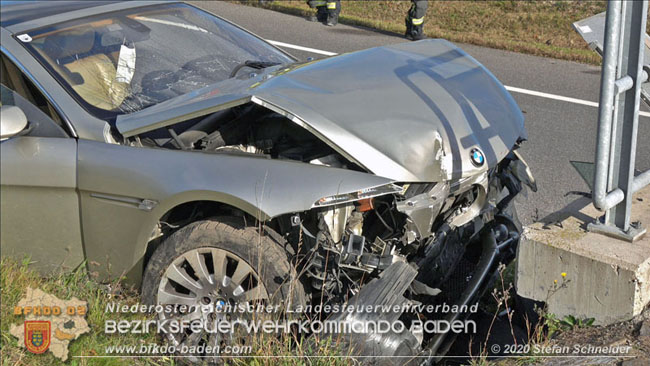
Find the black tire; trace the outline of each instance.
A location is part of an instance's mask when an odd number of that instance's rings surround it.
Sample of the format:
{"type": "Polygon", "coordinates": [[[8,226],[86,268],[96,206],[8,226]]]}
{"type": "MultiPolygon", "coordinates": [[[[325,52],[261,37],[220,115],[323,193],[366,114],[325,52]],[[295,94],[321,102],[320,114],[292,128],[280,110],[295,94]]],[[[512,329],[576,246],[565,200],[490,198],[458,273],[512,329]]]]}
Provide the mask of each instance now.
{"type": "MultiPolygon", "coordinates": [[[[143,276],[142,291],[143,302],[148,305],[157,305],[160,289],[165,287],[171,277],[166,277],[164,285],[160,286],[168,268],[176,268],[178,262],[186,260],[190,254],[205,252],[220,253],[220,258],[225,258],[227,264],[234,257],[237,262],[237,271],[241,265],[247,268],[248,273],[256,276],[256,286],[263,283],[265,291],[265,300],[267,305],[276,305],[282,310],[295,308],[306,304],[303,286],[297,279],[295,268],[291,266],[286,253],[278,241],[279,235],[260,235],[256,228],[243,226],[237,219],[229,217],[195,222],[184,227],[172,234],[156,248],[147,265],[143,276]]],[[[232,281],[227,283],[225,278],[221,281],[216,280],[217,269],[213,267],[211,286],[224,290],[234,282],[235,272],[228,275],[232,281]]],[[[184,364],[192,364],[205,362],[197,355],[183,352],[181,347],[175,352],[186,357],[180,360],[184,364]]],[[[249,343],[245,338],[253,335],[241,335],[229,334],[231,345],[249,343]]],[[[168,333],[166,338],[178,347],[179,338],[183,337],[182,333],[173,335],[168,333]]],[[[223,359],[218,358],[208,358],[208,364],[223,364],[223,359]]],[[[214,336],[207,333],[191,333],[201,338],[214,336]]],[[[235,318],[250,318],[251,314],[245,313],[235,318]]],[[[165,319],[165,314],[161,313],[158,318],[165,319]]],[[[202,294],[196,299],[205,299],[202,294]]],[[[223,273],[228,271],[226,264],[223,273]]],[[[272,317],[283,314],[270,314],[272,317]]],[[[239,288],[245,287],[242,282],[239,288]]],[[[242,291],[241,297],[247,293],[242,291]]],[[[203,316],[211,316],[208,312],[203,316]]]]}
{"type": "Polygon", "coordinates": [[[205,247],[219,248],[235,254],[244,260],[255,270],[268,291],[272,304],[287,304],[289,300],[292,308],[298,305],[304,306],[306,297],[302,285],[296,278],[295,269],[290,264],[282,245],[266,235],[260,235],[257,229],[252,227],[240,227],[235,224],[236,220],[223,219],[230,224],[208,219],[192,223],[178,230],[163,242],[154,252],[148,263],[144,272],[142,287],[143,303],[151,305],[156,304],[157,290],[162,276],[168,266],[180,255],[190,250],[205,247]]]}

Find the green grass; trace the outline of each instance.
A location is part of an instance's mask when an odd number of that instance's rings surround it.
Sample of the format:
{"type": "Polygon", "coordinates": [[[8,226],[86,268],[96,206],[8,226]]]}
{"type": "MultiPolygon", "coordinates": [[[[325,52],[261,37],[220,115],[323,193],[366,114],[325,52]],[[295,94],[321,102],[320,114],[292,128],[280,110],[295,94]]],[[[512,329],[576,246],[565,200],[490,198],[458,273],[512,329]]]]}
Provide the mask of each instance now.
{"type": "MultiPolygon", "coordinates": [[[[606,10],[606,1],[474,1],[430,1],[425,21],[424,30],[429,38],[442,38],[455,42],[466,43],[547,57],[569,60],[593,64],[600,64],[600,57],[590,49],[573,28],[571,23],[606,10]]],[[[405,30],[404,18],[410,6],[410,1],[342,1],[340,23],[362,26],[403,34],[405,30]]],[[[310,15],[315,12],[307,6],[305,1],[293,0],[268,2],[261,4],[256,0],[240,0],[235,2],[253,6],[260,6],[270,9],[302,16],[310,15]]]]}
{"type": "MultiPolygon", "coordinates": [[[[139,301],[133,290],[122,286],[119,282],[102,285],[91,280],[84,269],[80,269],[70,274],[61,274],[46,279],[28,268],[26,260],[20,263],[8,258],[3,258],[0,263],[0,278],[1,300],[0,311],[1,319],[0,359],[3,366],[43,366],[64,364],[69,365],[123,365],[127,361],[118,358],[102,359],[75,358],[71,356],[91,356],[104,355],[105,347],[111,345],[126,345],[155,342],[155,335],[112,335],[104,333],[104,322],[108,319],[146,319],[144,315],[105,314],[106,303],[113,301],[131,305],[139,301]],[[13,308],[24,295],[28,287],[38,288],[65,301],[75,297],[88,302],[87,320],[91,331],[70,342],[68,361],[63,363],[49,352],[39,355],[33,354],[18,346],[16,338],[8,332],[12,324],[21,324],[25,317],[13,315],[13,308]]],[[[174,361],[158,359],[142,359],[133,361],[132,365],[174,365],[174,361]]]]}
{"type": "MultiPolygon", "coordinates": [[[[46,279],[28,268],[28,261],[18,262],[9,258],[2,258],[0,265],[0,315],[1,319],[0,364],[4,366],[97,365],[173,366],[179,364],[178,359],[168,357],[142,358],[76,358],[72,356],[105,356],[105,347],[113,345],[136,345],[154,343],[162,344],[162,340],[153,332],[149,334],[127,334],[113,335],[104,333],[105,320],[117,320],[152,319],[154,315],[134,315],[105,313],[106,305],[111,302],[131,305],[140,303],[140,298],[134,289],[125,287],[118,281],[107,284],[101,284],[93,280],[83,268],[72,273],[56,275],[46,279]],[[18,346],[18,340],[8,332],[12,324],[21,324],[25,317],[13,315],[13,308],[25,294],[27,287],[38,288],[63,300],[75,297],[88,302],[87,322],[92,330],[70,343],[68,360],[64,363],[49,352],[38,355],[33,354],[18,346]]],[[[290,335],[277,337],[267,334],[253,337],[251,343],[253,350],[251,357],[226,359],[225,365],[250,366],[303,366],[347,365],[352,361],[339,356],[343,354],[336,343],[328,341],[313,343],[295,340],[290,335]],[[286,358],[272,358],[268,356],[289,356],[286,358]],[[308,358],[304,356],[320,356],[317,358],[308,358]]]]}

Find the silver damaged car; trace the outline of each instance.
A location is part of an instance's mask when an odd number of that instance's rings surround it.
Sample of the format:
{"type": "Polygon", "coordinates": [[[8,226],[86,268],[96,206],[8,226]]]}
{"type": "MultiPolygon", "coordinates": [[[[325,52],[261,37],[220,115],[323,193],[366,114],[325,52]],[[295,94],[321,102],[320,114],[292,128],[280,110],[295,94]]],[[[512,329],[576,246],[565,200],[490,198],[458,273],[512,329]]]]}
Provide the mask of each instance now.
{"type": "MultiPolygon", "coordinates": [[[[500,82],[472,57],[448,41],[430,40],[379,47],[304,63],[234,24],[187,4],[164,2],[102,2],[57,3],[20,2],[2,5],[1,254],[31,258],[32,266],[45,273],[84,266],[104,279],[123,275],[140,286],[146,304],[238,304],[258,302],[294,307],[318,304],[394,305],[423,304],[465,305],[475,303],[487,287],[500,262],[509,263],[515,256],[521,230],[512,199],[527,185],[535,190],[535,180],[517,150],[526,137],[523,114],[500,82]]],[[[428,357],[444,354],[453,337],[406,330],[400,333],[347,335],[359,354],[378,356],[418,355],[428,357]]],[[[356,313],[325,314],[335,321],[350,322],[374,320],[462,319],[463,313],[356,313]]],[[[191,332],[171,335],[168,340],[176,345],[220,344],[218,335],[191,332]]],[[[215,319],[202,311],[160,313],[160,318],[215,319]]],[[[377,360],[388,364],[395,359],[383,357],[377,360]]]]}

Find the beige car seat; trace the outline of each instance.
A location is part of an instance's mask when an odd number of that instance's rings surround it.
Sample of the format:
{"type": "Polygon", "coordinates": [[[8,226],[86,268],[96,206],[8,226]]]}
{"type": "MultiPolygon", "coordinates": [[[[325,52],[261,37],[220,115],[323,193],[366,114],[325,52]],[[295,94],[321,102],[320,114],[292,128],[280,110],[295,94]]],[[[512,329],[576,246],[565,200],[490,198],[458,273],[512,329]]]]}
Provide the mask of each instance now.
{"type": "Polygon", "coordinates": [[[46,37],[41,47],[36,47],[73,89],[78,94],[88,103],[96,107],[106,110],[114,110],[118,108],[129,93],[129,84],[116,81],[116,68],[114,63],[108,55],[103,53],[89,54],[93,48],[95,41],[95,31],[90,27],[84,27],[58,32],[46,37]]]}

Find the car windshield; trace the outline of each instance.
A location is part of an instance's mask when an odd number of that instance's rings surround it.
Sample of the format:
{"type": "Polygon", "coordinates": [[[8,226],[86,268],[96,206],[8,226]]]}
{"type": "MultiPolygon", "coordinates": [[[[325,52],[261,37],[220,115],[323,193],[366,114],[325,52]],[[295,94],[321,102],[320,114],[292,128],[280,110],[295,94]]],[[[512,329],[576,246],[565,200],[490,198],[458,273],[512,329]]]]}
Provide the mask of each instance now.
{"type": "Polygon", "coordinates": [[[111,119],[120,114],[131,113],[172,98],[229,78],[233,70],[247,61],[263,62],[269,65],[293,62],[290,57],[256,37],[225,21],[186,4],[168,4],[156,6],[132,9],[79,19],[32,31],[16,36],[28,49],[91,114],[103,119],[111,119]]]}

